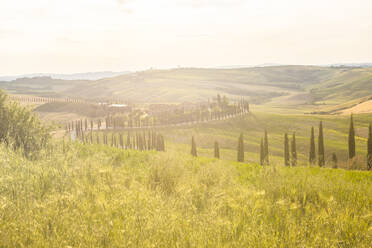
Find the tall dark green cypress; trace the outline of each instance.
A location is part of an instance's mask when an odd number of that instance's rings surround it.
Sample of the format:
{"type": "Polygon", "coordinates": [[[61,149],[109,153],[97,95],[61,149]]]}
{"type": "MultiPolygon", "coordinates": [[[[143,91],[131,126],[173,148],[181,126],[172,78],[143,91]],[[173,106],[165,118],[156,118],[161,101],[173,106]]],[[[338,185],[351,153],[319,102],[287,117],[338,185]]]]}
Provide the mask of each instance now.
{"type": "Polygon", "coordinates": [[[244,162],[244,140],[243,135],[241,132],[238,142],[237,157],[237,161],[240,162],[244,162]]]}
{"type": "Polygon", "coordinates": [[[368,148],[367,151],[367,168],[368,170],[372,170],[372,126],[370,123],[369,127],[369,131],[367,147],[368,148]]]}
{"type": "Polygon", "coordinates": [[[296,166],[297,164],[297,152],[296,139],[296,135],[294,131],[291,143],[291,164],[292,166],[296,166]]]}
{"type": "Polygon", "coordinates": [[[128,130],[126,145],[126,149],[130,149],[131,147],[131,145],[130,134],[128,130]]]}
{"type": "Polygon", "coordinates": [[[214,147],[214,157],[218,159],[220,158],[220,156],[219,143],[216,141],[215,140],[214,147]]]}
{"type": "Polygon", "coordinates": [[[261,137],[260,150],[260,165],[263,165],[264,163],[264,147],[263,140],[261,137]]]}
{"type": "Polygon", "coordinates": [[[195,140],[193,135],[192,137],[191,146],[191,155],[195,157],[197,157],[197,152],[195,140]]]}
{"type": "Polygon", "coordinates": [[[139,144],[139,148],[137,148],[141,151],[145,150],[144,149],[143,142],[143,137],[141,133],[138,134],[139,144]]]}
{"type": "Polygon", "coordinates": [[[316,159],[315,144],[315,138],[314,131],[314,127],[312,127],[311,130],[310,144],[309,161],[310,164],[314,164],[316,159]]]}
{"type": "Polygon", "coordinates": [[[123,135],[124,134],[120,133],[120,148],[124,149],[122,148],[124,148],[123,135]]]}
{"type": "Polygon", "coordinates": [[[318,163],[320,167],[323,167],[325,164],[325,158],[324,143],[323,126],[322,121],[320,121],[319,128],[318,146],[318,163]]]}
{"type": "Polygon", "coordinates": [[[163,135],[159,134],[158,133],[157,140],[158,138],[157,145],[157,151],[163,151],[164,153],[165,149],[165,144],[163,135]]]}
{"type": "Polygon", "coordinates": [[[267,131],[265,128],[264,140],[263,149],[264,147],[263,152],[263,160],[264,164],[269,165],[269,152],[268,135],[267,131]]]}
{"type": "Polygon", "coordinates": [[[284,164],[285,166],[289,166],[290,164],[290,159],[289,146],[289,142],[287,133],[285,133],[284,138],[284,164]]]}
{"type": "Polygon", "coordinates": [[[354,126],[353,115],[351,115],[350,121],[349,134],[348,139],[348,143],[349,159],[353,159],[354,158],[356,154],[355,149],[355,131],[354,126]]]}
{"type": "Polygon", "coordinates": [[[147,146],[147,148],[150,150],[152,150],[152,139],[151,141],[152,137],[150,130],[148,133],[147,146]]]}
{"type": "Polygon", "coordinates": [[[332,153],[332,160],[333,166],[331,167],[335,169],[338,168],[338,162],[337,155],[334,153],[332,153]]]}
{"type": "Polygon", "coordinates": [[[162,146],[161,141],[161,135],[159,134],[157,134],[156,139],[157,139],[156,144],[156,149],[157,151],[161,151],[161,144],[162,146]]]}

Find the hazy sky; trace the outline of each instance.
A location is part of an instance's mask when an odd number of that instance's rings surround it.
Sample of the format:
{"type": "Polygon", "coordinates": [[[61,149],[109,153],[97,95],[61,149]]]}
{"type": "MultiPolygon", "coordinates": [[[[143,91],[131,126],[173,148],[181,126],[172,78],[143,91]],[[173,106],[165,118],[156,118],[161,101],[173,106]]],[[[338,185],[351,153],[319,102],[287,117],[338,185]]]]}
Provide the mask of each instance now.
{"type": "Polygon", "coordinates": [[[181,66],[204,67],[232,65],[252,65],[264,63],[303,64],[323,64],[343,62],[372,62],[372,0],[205,0],[0,0],[0,75],[7,75],[37,72],[71,73],[76,72],[111,70],[115,71],[145,69],[150,67],[165,68],[181,66]]]}

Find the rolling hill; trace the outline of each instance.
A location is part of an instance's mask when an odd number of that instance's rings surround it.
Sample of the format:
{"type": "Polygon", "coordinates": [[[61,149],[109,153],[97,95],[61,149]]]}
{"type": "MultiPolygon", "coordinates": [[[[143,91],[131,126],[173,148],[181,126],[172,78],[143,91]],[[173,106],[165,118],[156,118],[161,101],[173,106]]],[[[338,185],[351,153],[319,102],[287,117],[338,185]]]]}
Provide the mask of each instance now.
{"type": "Polygon", "coordinates": [[[335,105],[370,95],[372,91],[372,68],[334,67],[306,66],[274,66],[270,67],[240,68],[234,69],[214,69],[184,68],[168,70],[151,70],[133,73],[97,80],[62,80],[49,77],[24,78],[8,82],[0,82],[0,88],[12,93],[59,97],[73,97],[94,100],[98,98],[112,99],[113,98],[139,102],[179,102],[204,100],[213,97],[219,93],[235,98],[243,96],[249,99],[252,103],[283,106],[316,105],[335,105]]]}

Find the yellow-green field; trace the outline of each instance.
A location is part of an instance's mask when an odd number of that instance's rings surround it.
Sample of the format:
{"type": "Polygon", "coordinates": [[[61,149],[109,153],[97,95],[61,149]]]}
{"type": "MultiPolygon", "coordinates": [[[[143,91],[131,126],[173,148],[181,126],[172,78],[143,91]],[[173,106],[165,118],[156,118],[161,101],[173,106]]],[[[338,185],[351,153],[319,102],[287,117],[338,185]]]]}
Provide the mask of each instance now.
{"type": "Polygon", "coordinates": [[[165,153],[128,151],[95,145],[66,144],[64,153],[61,142],[52,152],[47,152],[42,158],[31,162],[3,147],[0,148],[0,217],[0,247],[7,247],[370,247],[372,240],[372,174],[368,172],[301,167],[291,168],[280,166],[270,166],[264,167],[251,163],[246,164],[205,158],[194,158],[182,152],[169,151],[165,153]]]}

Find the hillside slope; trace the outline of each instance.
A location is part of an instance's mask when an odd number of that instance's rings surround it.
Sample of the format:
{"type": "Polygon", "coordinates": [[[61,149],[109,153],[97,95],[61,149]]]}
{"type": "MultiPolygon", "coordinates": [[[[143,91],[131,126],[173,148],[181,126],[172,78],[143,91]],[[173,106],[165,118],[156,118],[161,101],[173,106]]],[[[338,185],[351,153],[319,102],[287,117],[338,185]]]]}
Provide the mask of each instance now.
{"type": "Polygon", "coordinates": [[[311,66],[275,66],[273,67],[266,67],[231,69],[204,69],[188,68],[168,70],[151,70],[92,81],[76,80],[68,81],[49,78],[19,79],[15,81],[0,83],[0,87],[13,93],[34,94],[48,96],[64,96],[89,99],[106,98],[119,98],[131,101],[156,102],[179,102],[204,100],[214,96],[218,93],[227,95],[233,98],[244,96],[254,103],[266,103],[274,100],[273,103],[281,105],[293,105],[319,103],[324,104],[339,104],[343,101],[363,97],[372,93],[372,68],[364,68],[323,67],[311,66]]]}
{"type": "Polygon", "coordinates": [[[316,101],[325,101],[331,103],[342,103],[348,100],[352,100],[358,98],[364,97],[372,94],[372,68],[364,69],[359,69],[343,68],[345,69],[340,69],[334,77],[330,78],[313,88],[311,91],[316,101]]]}

